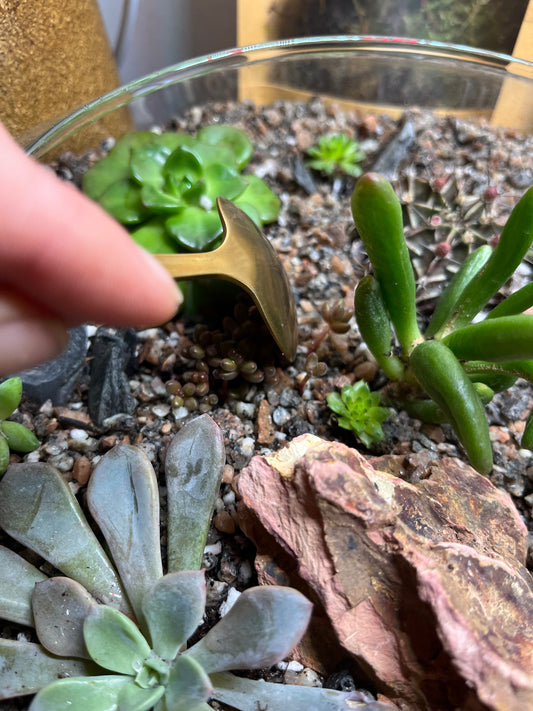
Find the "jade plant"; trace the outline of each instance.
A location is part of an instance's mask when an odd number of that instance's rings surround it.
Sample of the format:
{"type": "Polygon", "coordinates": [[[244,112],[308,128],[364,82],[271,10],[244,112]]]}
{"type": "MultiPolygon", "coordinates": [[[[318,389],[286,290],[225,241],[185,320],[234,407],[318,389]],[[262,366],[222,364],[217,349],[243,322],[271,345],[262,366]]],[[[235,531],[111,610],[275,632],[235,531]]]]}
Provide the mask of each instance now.
{"type": "Polygon", "coordinates": [[[330,392],[327,396],[327,402],[329,407],[337,416],[338,425],[343,428],[354,432],[364,445],[368,447],[385,439],[381,423],[389,417],[390,409],[380,406],[381,393],[377,392],[371,392],[367,383],[362,380],[352,385],[346,384],[342,387],[341,392],[330,392]]]}
{"type": "Polygon", "coordinates": [[[216,198],[221,196],[231,200],[243,210],[259,227],[276,219],[280,208],[280,201],[263,180],[254,175],[241,172],[251,159],[254,147],[246,134],[238,128],[225,125],[212,125],[201,128],[195,136],[179,132],[167,132],[160,134],[144,131],[127,134],[120,138],[106,156],[95,164],[84,174],[82,184],[84,192],[129,229],[134,240],[152,253],[199,252],[212,250],[219,244],[222,234],[222,227],[216,206],[216,198]]]}
{"type": "MultiPolygon", "coordinates": [[[[169,444],[165,464],[167,499],[167,574],[163,570],[160,543],[158,482],[150,462],[139,448],[122,444],[107,452],[95,466],[87,489],[87,505],[107,545],[104,549],[63,477],[47,463],[24,463],[11,466],[0,483],[0,526],[16,541],[45,559],[62,574],[49,578],[12,550],[0,546],[0,616],[13,622],[34,627],[39,642],[0,639],[0,700],[38,692],[29,706],[31,711],[140,711],[207,711],[210,697],[246,711],[259,708],[332,710],[349,708],[348,700],[364,701],[363,697],[327,689],[284,686],[234,676],[228,671],[267,667],[283,659],[304,634],[312,606],[297,590],[281,587],[250,588],[239,596],[231,609],[204,637],[187,647],[187,641],[202,621],[206,599],[204,575],[200,568],[210,520],[225,461],[222,435],[213,421],[205,414],[186,424],[169,444]]],[[[388,704],[370,702],[356,707],[370,711],[390,708],[388,704]]]]}
{"type": "Polygon", "coordinates": [[[357,141],[342,133],[332,133],[321,136],[316,144],[312,145],[306,152],[309,157],[306,161],[306,165],[315,170],[323,172],[329,176],[335,176],[345,174],[355,177],[361,176],[362,170],[360,164],[364,159],[365,155],[357,141]]]}
{"type": "MultiPolygon", "coordinates": [[[[533,306],[533,284],[529,284],[508,296],[491,308],[491,301],[513,274],[530,248],[533,237],[533,187],[527,191],[513,209],[495,247],[483,245],[469,255],[439,297],[428,325],[422,333],[417,318],[415,297],[416,283],[407,245],[404,238],[401,205],[391,185],[382,175],[368,173],[360,178],[353,191],[351,203],[355,224],[372,264],[373,274],[362,278],[355,291],[355,315],[360,334],[390,382],[384,390],[384,396],[392,405],[428,422],[451,424],[471,463],[479,472],[488,473],[492,468],[492,450],[484,404],[497,392],[507,389],[520,377],[533,383],[533,316],[522,313],[533,306]]],[[[522,440],[522,447],[533,447],[533,418],[529,417],[522,440]]]]}
{"type": "Polygon", "coordinates": [[[4,474],[9,464],[11,450],[22,453],[26,453],[38,449],[39,441],[31,431],[22,424],[7,420],[19,406],[22,394],[22,382],[19,376],[14,376],[0,383],[0,475],[4,474]]]}

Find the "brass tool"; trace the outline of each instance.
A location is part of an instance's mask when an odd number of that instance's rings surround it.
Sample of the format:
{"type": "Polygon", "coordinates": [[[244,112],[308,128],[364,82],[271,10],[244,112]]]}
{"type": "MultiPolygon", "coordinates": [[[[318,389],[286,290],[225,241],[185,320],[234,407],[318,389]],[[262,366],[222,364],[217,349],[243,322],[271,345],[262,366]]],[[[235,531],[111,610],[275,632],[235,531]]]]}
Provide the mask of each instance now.
{"type": "Polygon", "coordinates": [[[295,359],[298,334],[296,308],[288,277],[273,247],[251,219],[239,208],[226,198],[218,197],[217,205],[223,228],[224,239],[221,245],[211,252],[179,254],[164,254],[154,255],[172,276],[181,279],[192,279],[202,277],[217,277],[236,283],[249,293],[282,353],[291,361],[295,359]]]}

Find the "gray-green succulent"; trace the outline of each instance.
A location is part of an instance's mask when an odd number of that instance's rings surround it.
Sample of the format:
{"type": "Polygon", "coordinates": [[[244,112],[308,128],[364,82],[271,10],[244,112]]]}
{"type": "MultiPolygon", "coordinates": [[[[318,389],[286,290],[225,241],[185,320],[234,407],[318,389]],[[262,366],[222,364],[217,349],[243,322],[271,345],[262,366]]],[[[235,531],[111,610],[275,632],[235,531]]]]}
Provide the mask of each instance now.
{"type": "Polygon", "coordinates": [[[201,639],[187,648],[187,642],[202,620],[206,598],[204,574],[199,570],[208,528],[225,461],[222,434],[209,415],[203,415],[186,424],[173,439],[167,451],[165,469],[168,498],[168,572],[164,574],[160,544],[160,508],[158,484],[152,465],[140,449],[122,443],[103,456],[93,471],[86,494],[89,510],[105,540],[106,550],[98,540],[74,495],[57,470],[45,463],[12,464],[0,483],[0,526],[16,541],[39,554],[63,574],[49,577],[8,548],[0,547],[0,617],[35,629],[39,643],[0,639],[0,700],[38,692],[29,706],[30,711],[206,711],[211,697],[246,711],[259,708],[329,711],[352,708],[349,701],[368,711],[393,708],[386,704],[365,701],[362,696],[318,688],[280,685],[236,677],[228,670],[268,667],[285,657],[305,632],[312,606],[300,592],[284,587],[251,588],[240,594],[230,611],[201,639]]]}

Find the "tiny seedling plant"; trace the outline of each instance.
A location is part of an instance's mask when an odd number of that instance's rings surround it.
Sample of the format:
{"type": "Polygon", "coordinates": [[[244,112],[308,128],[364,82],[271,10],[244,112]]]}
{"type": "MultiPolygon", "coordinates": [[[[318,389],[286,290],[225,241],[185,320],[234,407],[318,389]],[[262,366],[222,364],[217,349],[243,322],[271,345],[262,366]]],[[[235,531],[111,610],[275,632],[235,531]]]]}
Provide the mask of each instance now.
{"type": "Polygon", "coordinates": [[[331,133],[320,137],[317,144],[310,147],[306,152],[308,157],[305,163],[308,167],[332,177],[337,177],[343,174],[358,178],[362,172],[360,164],[366,156],[357,141],[342,133],[331,133]]]}
{"type": "MultiPolygon", "coordinates": [[[[483,245],[469,255],[440,296],[428,326],[422,334],[417,318],[415,278],[404,236],[401,205],[390,183],[381,175],[369,173],[359,178],[352,195],[351,205],[356,228],[366,248],[374,273],[360,279],[355,292],[355,316],[360,334],[390,382],[381,393],[385,402],[426,422],[451,424],[471,463],[479,472],[488,474],[493,466],[492,449],[484,406],[497,392],[508,389],[519,377],[533,383],[533,316],[523,313],[533,305],[533,284],[528,284],[490,308],[490,302],[513,274],[530,248],[533,237],[533,187],[528,190],[514,208],[495,247],[483,245]]],[[[521,447],[533,449],[533,418],[530,413],[521,441],[521,447]]]]}
{"type": "Polygon", "coordinates": [[[61,474],[47,463],[12,464],[0,482],[0,526],[17,542],[45,559],[62,574],[50,578],[9,548],[0,546],[0,618],[34,627],[40,643],[0,638],[0,700],[37,693],[29,705],[30,711],[205,711],[209,711],[208,699],[214,698],[240,710],[303,711],[349,711],[351,701],[367,711],[392,711],[391,704],[369,701],[366,694],[270,683],[236,676],[230,670],[266,668],[286,657],[305,631],[311,612],[311,603],[295,589],[273,586],[251,588],[240,594],[230,611],[197,642],[187,647],[187,642],[202,621],[206,602],[205,575],[200,569],[209,525],[225,462],[224,443],[219,429],[207,414],[186,423],[170,443],[165,460],[167,499],[167,570],[164,574],[160,545],[159,486],[151,463],[139,448],[122,444],[107,452],[94,468],[87,491],[88,508],[108,547],[103,547],[61,474]]]}

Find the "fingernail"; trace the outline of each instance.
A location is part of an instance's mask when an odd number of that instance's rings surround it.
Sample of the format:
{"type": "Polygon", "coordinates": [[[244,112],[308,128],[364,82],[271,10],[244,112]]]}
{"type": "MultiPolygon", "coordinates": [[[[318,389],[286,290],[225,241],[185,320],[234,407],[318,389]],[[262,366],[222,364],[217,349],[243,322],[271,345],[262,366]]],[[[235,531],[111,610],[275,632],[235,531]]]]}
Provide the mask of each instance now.
{"type": "Polygon", "coordinates": [[[173,301],[174,299],[175,310],[183,303],[183,295],[175,279],[171,276],[167,270],[152,254],[141,248],[140,248],[147,266],[155,277],[158,283],[168,284],[168,288],[172,295],[173,301]]]}
{"type": "Polygon", "coordinates": [[[8,375],[28,368],[47,361],[59,355],[68,346],[68,335],[64,325],[59,321],[51,319],[45,320],[27,319],[8,321],[0,324],[0,375],[8,375]]]}

